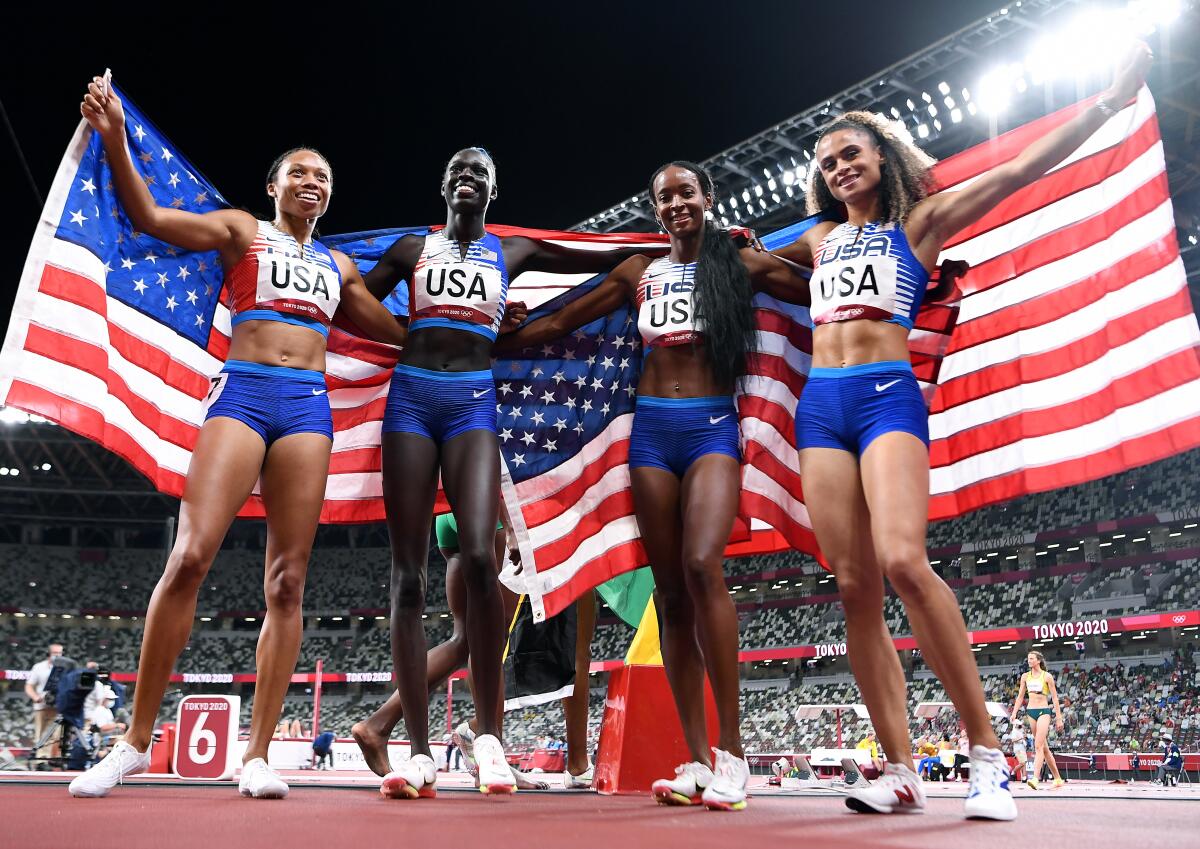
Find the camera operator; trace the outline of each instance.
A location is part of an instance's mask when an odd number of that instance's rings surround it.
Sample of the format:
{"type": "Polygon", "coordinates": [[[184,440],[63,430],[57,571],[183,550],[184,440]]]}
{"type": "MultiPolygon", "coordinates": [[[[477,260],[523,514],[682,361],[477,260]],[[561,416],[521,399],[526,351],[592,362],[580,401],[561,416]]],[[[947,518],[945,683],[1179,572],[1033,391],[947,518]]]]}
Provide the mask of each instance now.
{"type": "MultiPolygon", "coordinates": [[[[40,740],[46,729],[56,716],[54,701],[55,691],[51,691],[48,699],[46,691],[55,668],[55,663],[63,654],[63,646],[58,643],[49,645],[47,658],[35,664],[31,669],[25,685],[25,692],[32,703],[34,730],[34,743],[40,740]]],[[[35,757],[57,756],[57,743],[49,743],[31,754],[35,757]]]]}

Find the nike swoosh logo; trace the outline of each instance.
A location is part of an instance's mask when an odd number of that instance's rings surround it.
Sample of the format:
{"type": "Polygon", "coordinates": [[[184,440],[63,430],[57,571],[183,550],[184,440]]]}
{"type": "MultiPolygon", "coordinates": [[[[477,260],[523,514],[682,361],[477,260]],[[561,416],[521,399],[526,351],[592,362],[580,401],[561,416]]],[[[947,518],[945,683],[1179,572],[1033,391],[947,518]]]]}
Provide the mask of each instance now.
{"type": "Polygon", "coordinates": [[[900,381],[900,379],[896,379],[884,384],[875,384],[875,391],[881,392],[892,386],[900,381]]]}
{"type": "Polygon", "coordinates": [[[484,396],[489,390],[485,389],[480,391],[472,391],[473,397],[477,399],[484,396]]]}
{"type": "Polygon", "coordinates": [[[719,417],[709,417],[710,424],[717,424],[724,420],[724,419],[728,418],[729,414],[726,414],[719,417]]]}
{"type": "Polygon", "coordinates": [[[313,395],[319,395],[324,394],[326,390],[321,389],[321,390],[316,389],[312,389],[311,391],[313,395]]]}

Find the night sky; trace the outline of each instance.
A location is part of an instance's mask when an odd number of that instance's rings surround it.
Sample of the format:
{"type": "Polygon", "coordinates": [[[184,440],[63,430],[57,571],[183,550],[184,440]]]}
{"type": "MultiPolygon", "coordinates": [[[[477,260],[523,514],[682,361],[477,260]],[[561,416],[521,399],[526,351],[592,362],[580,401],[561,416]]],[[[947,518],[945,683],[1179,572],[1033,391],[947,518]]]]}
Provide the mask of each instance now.
{"type": "MultiPolygon", "coordinates": [[[[442,165],[455,150],[472,144],[489,148],[498,163],[500,193],[488,220],[534,227],[564,228],[644,189],[649,173],[669,158],[703,160],[996,10],[1000,0],[894,0],[890,2],[643,2],[439,4],[415,13],[409,4],[328,4],[325,18],[304,11],[240,11],[260,4],[198,4],[184,14],[182,4],[56,4],[46,13],[5,11],[5,51],[0,54],[0,95],[38,189],[44,196],[79,117],[78,104],[88,79],[110,65],[116,82],[232,202],[266,217],[265,171],[278,152],[297,144],[315,145],[329,157],[334,170],[334,196],[320,230],[327,233],[430,223],[445,219],[438,187],[442,165]]],[[[4,189],[0,308],[4,327],[39,210],[8,133],[0,133],[0,166],[4,189]]]]}

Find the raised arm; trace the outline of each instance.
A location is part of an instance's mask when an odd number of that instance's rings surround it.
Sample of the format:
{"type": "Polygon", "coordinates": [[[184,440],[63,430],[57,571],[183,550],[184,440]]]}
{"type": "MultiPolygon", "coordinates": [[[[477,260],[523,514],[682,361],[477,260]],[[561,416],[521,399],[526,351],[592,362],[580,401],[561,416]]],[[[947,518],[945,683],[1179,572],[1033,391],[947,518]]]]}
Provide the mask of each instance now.
{"type": "Polygon", "coordinates": [[[379,301],[384,300],[394,289],[399,282],[410,277],[424,247],[424,236],[405,235],[392,244],[373,268],[362,278],[368,291],[379,301]]]}
{"type": "Polygon", "coordinates": [[[368,338],[401,347],[406,341],[407,327],[402,319],[392,314],[367,288],[357,267],[349,257],[340,251],[331,251],[341,274],[341,297],[339,308],[368,338]]]}
{"type": "Polygon", "coordinates": [[[616,268],[592,291],[568,304],[558,311],[529,323],[515,331],[499,337],[493,349],[494,353],[501,354],[512,353],[524,348],[558,338],[577,328],[611,312],[629,299],[639,278],[650,260],[644,256],[635,256],[628,259],[616,268]]]}
{"type": "Polygon", "coordinates": [[[250,244],[257,229],[257,223],[251,214],[238,210],[221,210],[200,214],[158,205],[133,163],[125,133],[125,118],[122,104],[115,92],[97,76],[90,84],[80,108],[81,114],[99,135],[104,145],[115,188],[123,209],[136,229],[170,244],[192,251],[217,250],[238,255],[250,244]]]}
{"type": "Polygon", "coordinates": [[[936,255],[951,236],[977,221],[1007,197],[1040,177],[1072,153],[1133,97],[1141,86],[1152,57],[1145,44],[1139,42],[1123,62],[1112,84],[1092,106],[1082,111],[1069,121],[1041,137],[1013,159],[987,172],[962,190],[935,194],[920,203],[912,212],[905,231],[917,255],[936,255]]]}
{"type": "Polygon", "coordinates": [[[778,254],[758,250],[752,247],[740,249],[739,254],[748,272],[755,289],[766,293],[780,300],[806,306],[810,304],[810,293],[808,282],[811,271],[778,254]]]}
{"type": "Polygon", "coordinates": [[[654,257],[665,255],[669,250],[669,245],[664,242],[660,248],[641,246],[630,246],[607,250],[591,250],[571,247],[542,240],[536,240],[521,236],[514,236],[503,239],[510,268],[510,278],[514,278],[523,271],[539,271],[557,273],[601,273],[615,268],[632,257],[640,255],[654,257]]]}

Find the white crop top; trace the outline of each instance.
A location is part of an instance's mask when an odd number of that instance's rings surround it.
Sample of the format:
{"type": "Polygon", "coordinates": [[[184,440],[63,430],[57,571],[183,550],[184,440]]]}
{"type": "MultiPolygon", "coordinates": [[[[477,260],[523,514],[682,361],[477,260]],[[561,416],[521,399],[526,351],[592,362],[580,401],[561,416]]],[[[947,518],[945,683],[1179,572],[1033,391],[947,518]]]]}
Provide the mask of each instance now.
{"type": "Polygon", "coordinates": [[[665,256],[651,262],[644,271],[637,287],[636,298],[639,309],[638,329],[647,348],[654,346],[671,346],[694,342],[703,335],[703,326],[695,314],[694,292],[697,263],[673,263],[665,256]]]}

